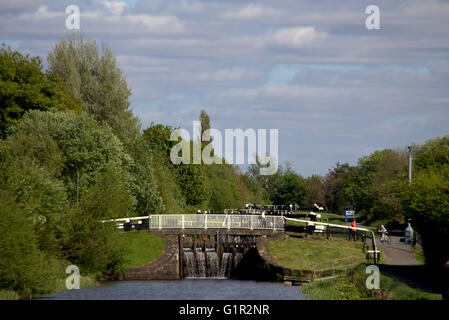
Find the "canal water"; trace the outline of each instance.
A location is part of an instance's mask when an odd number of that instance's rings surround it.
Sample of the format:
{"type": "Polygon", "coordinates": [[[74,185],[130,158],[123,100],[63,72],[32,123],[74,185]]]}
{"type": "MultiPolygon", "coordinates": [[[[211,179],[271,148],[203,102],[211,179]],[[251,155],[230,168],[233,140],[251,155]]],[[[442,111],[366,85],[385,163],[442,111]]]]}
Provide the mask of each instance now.
{"type": "Polygon", "coordinates": [[[286,286],[280,283],[274,283],[250,281],[205,279],[203,280],[184,279],[177,281],[114,281],[104,282],[101,286],[62,291],[39,299],[66,300],[126,300],[130,299],[135,300],[304,300],[308,298],[300,291],[300,287],[292,286],[286,286]]]}

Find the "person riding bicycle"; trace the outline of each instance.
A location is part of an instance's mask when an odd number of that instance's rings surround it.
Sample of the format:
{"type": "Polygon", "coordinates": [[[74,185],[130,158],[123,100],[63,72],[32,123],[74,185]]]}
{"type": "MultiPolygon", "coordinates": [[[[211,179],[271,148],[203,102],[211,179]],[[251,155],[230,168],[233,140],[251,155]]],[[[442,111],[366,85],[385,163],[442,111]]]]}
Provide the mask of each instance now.
{"type": "Polygon", "coordinates": [[[384,241],[385,237],[386,233],[387,235],[387,229],[383,226],[385,225],[381,225],[379,228],[378,232],[382,235],[381,236],[380,240],[383,241],[384,241]]]}

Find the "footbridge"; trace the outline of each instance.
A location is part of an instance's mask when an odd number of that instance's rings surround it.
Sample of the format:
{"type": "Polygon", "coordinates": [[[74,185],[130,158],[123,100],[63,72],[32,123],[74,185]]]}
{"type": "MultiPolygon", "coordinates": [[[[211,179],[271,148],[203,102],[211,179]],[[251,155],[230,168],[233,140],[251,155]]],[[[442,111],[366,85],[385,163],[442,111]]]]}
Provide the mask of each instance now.
{"type": "Polygon", "coordinates": [[[146,229],[156,233],[169,234],[185,234],[187,229],[188,233],[202,234],[213,234],[219,231],[220,233],[245,234],[262,235],[285,230],[285,219],[281,216],[244,215],[230,214],[164,214],[162,215],[153,215],[105,220],[101,222],[112,222],[116,223],[117,227],[126,231],[133,229],[141,230],[146,229]]]}
{"type": "Polygon", "coordinates": [[[166,238],[166,246],[162,255],[155,261],[143,266],[129,269],[123,279],[131,280],[195,278],[222,278],[237,277],[243,279],[270,279],[276,282],[280,274],[286,273],[285,268],[267,262],[271,258],[265,252],[268,238],[275,239],[284,237],[287,221],[298,222],[308,227],[313,225],[316,230],[333,227],[344,229],[355,229],[361,232],[372,233],[374,260],[376,264],[377,252],[374,234],[371,230],[365,228],[345,226],[313,221],[290,218],[283,216],[241,215],[234,214],[166,214],[135,217],[128,217],[100,221],[106,223],[115,223],[117,227],[125,231],[136,230],[146,230],[166,238]]]}

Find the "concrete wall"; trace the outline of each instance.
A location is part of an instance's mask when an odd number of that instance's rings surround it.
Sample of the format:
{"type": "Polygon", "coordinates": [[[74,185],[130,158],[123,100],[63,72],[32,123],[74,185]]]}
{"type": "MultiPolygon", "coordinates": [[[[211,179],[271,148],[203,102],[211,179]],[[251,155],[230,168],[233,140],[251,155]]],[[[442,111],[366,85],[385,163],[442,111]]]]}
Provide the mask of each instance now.
{"type": "MultiPolygon", "coordinates": [[[[283,281],[283,276],[291,276],[307,278],[311,276],[311,271],[290,269],[279,265],[270,256],[267,242],[283,239],[285,232],[271,232],[267,235],[263,236],[257,232],[251,234],[256,236],[256,245],[257,249],[250,250],[244,257],[242,269],[235,272],[231,273],[231,277],[236,278],[273,281],[283,281]]],[[[170,234],[165,231],[160,232],[152,232],[166,239],[165,249],[158,259],[145,265],[129,269],[121,279],[124,280],[176,280],[181,278],[180,254],[180,246],[178,234],[170,234]]],[[[185,233],[198,234],[205,234],[216,235],[216,230],[185,230],[185,233]]],[[[221,230],[222,234],[228,234],[228,232],[221,230]]]]}

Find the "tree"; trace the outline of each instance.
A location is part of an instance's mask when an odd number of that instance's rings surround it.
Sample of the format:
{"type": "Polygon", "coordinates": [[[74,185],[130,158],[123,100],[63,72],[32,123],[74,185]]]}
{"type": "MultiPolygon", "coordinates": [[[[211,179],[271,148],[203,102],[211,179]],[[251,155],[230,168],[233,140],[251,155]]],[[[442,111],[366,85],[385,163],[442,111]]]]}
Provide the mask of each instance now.
{"type": "Polygon", "coordinates": [[[78,115],[72,112],[65,112],[57,113],[32,110],[26,114],[20,124],[13,128],[12,133],[7,142],[13,155],[17,145],[31,137],[41,137],[45,141],[54,141],[49,144],[55,155],[50,156],[51,161],[46,164],[47,155],[40,152],[41,148],[40,144],[30,144],[30,150],[28,154],[32,155],[36,162],[40,164],[49,172],[55,171],[50,167],[60,158],[61,162],[56,166],[61,172],[61,179],[65,182],[69,197],[76,200],[77,174],[78,169],[80,174],[79,185],[81,196],[96,180],[96,176],[107,168],[113,168],[120,178],[122,183],[127,190],[131,191],[134,181],[132,170],[134,162],[130,155],[125,152],[123,145],[107,125],[100,125],[88,115],[84,113],[78,115]]]}
{"type": "Polygon", "coordinates": [[[39,250],[39,244],[34,233],[34,228],[32,220],[25,216],[19,205],[15,200],[11,199],[8,193],[0,189],[0,281],[0,289],[7,289],[16,291],[22,296],[28,297],[32,294],[43,294],[48,293],[55,288],[56,280],[59,275],[58,267],[54,259],[39,250]]]}
{"type": "Polygon", "coordinates": [[[153,213],[162,213],[165,208],[162,199],[158,190],[156,180],[154,176],[154,168],[152,164],[152,152],[144,137],[141,136],[133,142],[132,145],[128,148],[134,160],[131,170],[134,178],[134,182],[131,187],[133,195],[137,198],[136,212],[140,215],[147,215],[153,213]]]}
{"type": "Polygon", "coordinates": [[[449,248],[447,245],[449,242],[449,165],[440,168],[430,167],[428,169],[417,171],[414,176],[412,184],[404,189],[402,198],[406,216],[412,219],[413,225],[421,236],[426,263],[432,265],[440,265],[449,261],[449,248]]]}
{"type": "Polygon", "coordinates": [[[427,264],[434,265],[439,265],[445,263],[449,260],[449,252],[447,244],[449,240],[449,134],[443,137],[430,140],[415,149],[415,168],[412,182],[409,186],[405,181],[402,185],[402,204],[404,207],[404,213],[406,218],[411,218],[413,225],[421,236],[425,256],[427,264]]]}
{"type": "Polygon", "coordinates": [[[112,128],[115,135],[127,146],[140,135],[140,124],[139,119],[133,116],[128,98],[131,94],[125,78],[117,65],[116,59],[107,45],[103,43],[101,53],[95,41],[89,40],[84,40],[83,36],[72,35],[71,37],[61,40],[48,55],[49,73],[58,75],[62,80],[71,96],[82,101],[85,110],[96,120],[101,123],[106,123],[112,128]]]}
{"type": "Polygon", "coordinates": [[[53,75],[49,75],[43,72],[42,61],[40,57],[31,57],[12,50],[11,48],[3,46],[0,50],[0,138],[6,137],[9,128],[17,123],[23,116],[26,111],[31,110],[63,110],[67,109],[80,110],[80,104],[67,93],[63,84],[53,75]]]}
{"type": "Polygon", "coordinates": [[[202,141],[202,145],[204,148],[204,145],[210,143],[206,141],[210,141],[210,134],[204,134],[205,131],[210,129],[210,120],[209,116],[206,112],[205,110],[201,110],[200,116],[201,130],[201,135],[202,139],[207,140],[203,143],[202,141]]]}
{"type": "Polygon", "coordinates": [[[325,188],[324,179],[320,176],[314,175],[307,178],[305,182],[306,184],[306,190],[305,205],[308,207],[312,207],[315,203],[321,206],[325,204],[325,188]]]}
{"type": "Polygon", "coordinates": [[[80,266],[82,271],[96,274],[100,278],[115,278],[123,272],[124,262],[124,250],[123,243],[120,239],[120,235],[113,223],[102,223],[100,220],[120,217],[131,209],[133,202],[128,191],[122,186],[119,175],[112,169],[107,169],[97,176],[97,180],[95,184],[90,187],[83,198],[81,199],[80,206],[71,210],[69,214],[70,220],[70,227],[67,255],[70,260],[80,266]]]}

